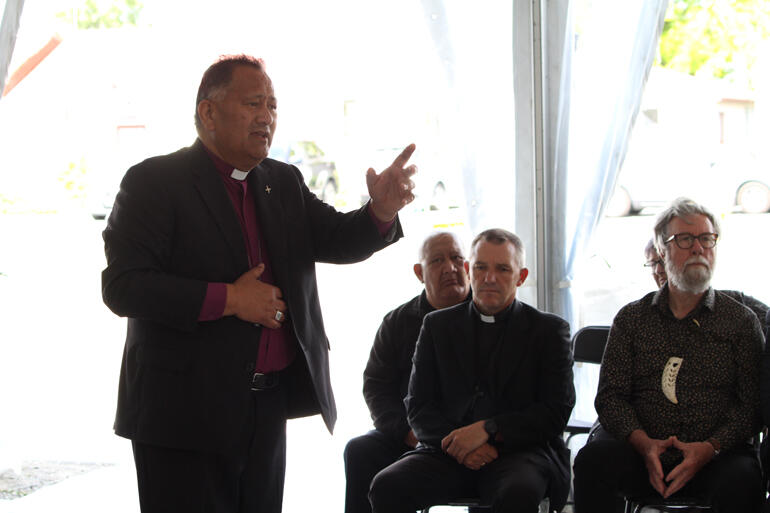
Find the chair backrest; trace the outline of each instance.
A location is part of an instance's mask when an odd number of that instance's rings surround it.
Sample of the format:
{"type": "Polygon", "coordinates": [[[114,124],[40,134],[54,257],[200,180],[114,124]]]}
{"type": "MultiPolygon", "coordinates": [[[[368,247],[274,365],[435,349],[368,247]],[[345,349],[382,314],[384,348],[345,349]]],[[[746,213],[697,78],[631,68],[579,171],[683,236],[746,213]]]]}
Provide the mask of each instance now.
{"type": "Polygon", "coordinates": [[[599,374],[599,367],[601,363],[610,328],[606,326],[586,326],[576,332],[572,340],[573,353],[576,364],[574,371],[575,389],[577,394],[576,403],[565,430],[569,435],[566,440],[568,445],[576,434],[587,434],[595,423],[596,415],[593,405],[599,374]]]}
{"type": "Polygon", "coordinates": [[[586,326],[577,331],[573,338],[573,353],[575,362],[586,362],[590,363],[601,364],[602,359],[610,328],[607,326],[586,326]]]}

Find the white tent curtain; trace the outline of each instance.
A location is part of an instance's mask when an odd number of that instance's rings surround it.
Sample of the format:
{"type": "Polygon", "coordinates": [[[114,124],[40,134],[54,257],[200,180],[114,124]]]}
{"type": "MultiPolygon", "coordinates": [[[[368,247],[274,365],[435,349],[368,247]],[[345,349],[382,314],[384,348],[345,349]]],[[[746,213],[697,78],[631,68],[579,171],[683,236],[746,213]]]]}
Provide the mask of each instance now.
{"type": "Polygon", "coordinates": [[[4,4],[2,20],[0,23],[0,99],[7,80],[8,70],[12,57],[18,31],[21,14],[24,3],[24,0],[5,0],[5,2],[0,2],[0,7],[4,4]]]}
{"type": "Polygon", "coordinates": [[[447,154],[462,169],[462,184],[467,215],[467,224],[472,234],[494,226],[513,228],[514,209],[510,197],[515,186],[513,141],[515,128],[514,120],[513,51],[511,40],[516,32],[512,26],[515,4],[528,3],[532,0],[515,0],[511,2],[484,1],[475,3],[440,0],[421,0],[426,22],[434,47],[435,55],[443,72],[441,86],[435,85],[435,96],[444,95],[442,115],[442,137],[447,154]]]}
{"type": "Polygon", "coordinates": [[[551,76],[545,91],[545,104],[556,108],[546,111],[544,146],[545,160],[545,204],[546,298],[540,306],[565,318],[575,331],[580,327],[579,316],[575,308],[576,290],[573,285],[579,273],[578,265],[613,191],[615,181],[626,153],[630,133],[640,105],[643,89],[656,53],[668,0],[638,0],[619,2],[615,0],[593,0],[591,16],[587,16],[579,37],[575,37],[572,22],[564,24],[564,35],[548,36],[545,45],[547,52],[561,52],[561,66],[547,68],[551,73],[560,72],[560,77],[551,76]],[[554,45],[553,41],[564,41],[563,45],[554,45]]]}

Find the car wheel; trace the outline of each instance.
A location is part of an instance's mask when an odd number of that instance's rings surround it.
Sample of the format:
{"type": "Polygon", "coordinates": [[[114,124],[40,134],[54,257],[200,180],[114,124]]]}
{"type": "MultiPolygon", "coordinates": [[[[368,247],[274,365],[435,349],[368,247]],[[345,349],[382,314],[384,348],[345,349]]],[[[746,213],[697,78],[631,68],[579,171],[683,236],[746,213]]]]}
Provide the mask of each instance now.
{"type": "Polygon", "coordinates": [[[736,195],[736,204],[746,213],[763,213],[770,210],[770,188],[766,185],[758,181],[747,181],[738,188],[736,195]]]}
{"type": "Polygon", "coordinates": [[[613,193],[605,209],[605,215],[609,217],[621,217],[628,216],[632,211],[632,203],[630,195],[624,187],[618,185],[613,193]]]}
{"type": "Polygon", "coordinates": [[[325,184],[322,190],[320,195],[320,199],[330,205],[334,206],[336,202],[337,192],[337,188],[336,184],[334,180],[328,180],[325,184]]]}
{"type": "Polygon", "coordinates": [[[430,206],[430,210],[442,210],[448,208],[448,202],[445,185],[440,182],[435,185],[432,193],[430,206]]]}

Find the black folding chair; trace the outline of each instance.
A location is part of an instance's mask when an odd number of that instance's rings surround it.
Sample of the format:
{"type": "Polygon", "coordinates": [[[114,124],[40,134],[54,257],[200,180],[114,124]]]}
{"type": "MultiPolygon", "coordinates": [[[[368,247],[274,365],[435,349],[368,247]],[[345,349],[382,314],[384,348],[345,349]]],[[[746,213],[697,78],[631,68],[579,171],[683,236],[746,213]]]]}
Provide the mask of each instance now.
{"type": "MultiPolygon", "coordinates": [[[[462,507],[466,507],[468,511],[472,513],[481,512],[481,511],[491,509],[491,505],[485,504],[478,498],[459,498],[455,500],[450,501],[445,504],[438,504],[426,507],[422,511],[422,513],[429,513],[429,510],[433,507],[443,506],[462,507]]],[[[550,502],[548,498],[544,498],[539,505],[539,513],[555,513],[550,510],[550,502]]]]}
{"type": "Polygon", "coordinates": [[[644,507],[650,507],[662,512],[676,512],[681,513],[685,512],[712,511],[712,506],[707,502],[694,497],[684,497],[664,499],[659,495],[651,495],[642,497],[625,497],[625,513],[640,513],[644,507]]]}
{"type": "MultiPolygon", "coordinates": [[[[586,326],[577,331],[574,335],[572,340],[574,361],[577,363],[587,363],[600,365],[601,363],[610,328],[607,326],[586,326]]],[[[576,434],[588,434],[594,422],[591,422],[571,418],[568,423],[565,430],[568,434],[566,441],[567,445],[576,434]]]]}

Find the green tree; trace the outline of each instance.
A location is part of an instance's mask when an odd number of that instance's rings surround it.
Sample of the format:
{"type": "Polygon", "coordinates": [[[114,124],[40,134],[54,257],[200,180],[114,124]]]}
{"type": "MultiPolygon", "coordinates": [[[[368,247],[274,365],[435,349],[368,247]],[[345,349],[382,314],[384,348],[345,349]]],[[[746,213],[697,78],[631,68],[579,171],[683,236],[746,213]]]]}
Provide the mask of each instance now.
{"type": "Polygon", "coordinates": [[[719,78],[729,77],[740,70],[747,70],[746,82],[751,85],[751,71],[770,38],[770,3],[765,0],[670,0],[660,41],[660,53],[657,65],[694,75],[706,74],[719,78]]]}
{"type": "Polygon", "coordinates": [[[137,0],[85,0],[82,6],[66,11],[57,13],[56,16],[70,24],[74,25],[79,29],[119,28],[125,26],[136,26],[140,13],[144,6],[137,0]]]}

